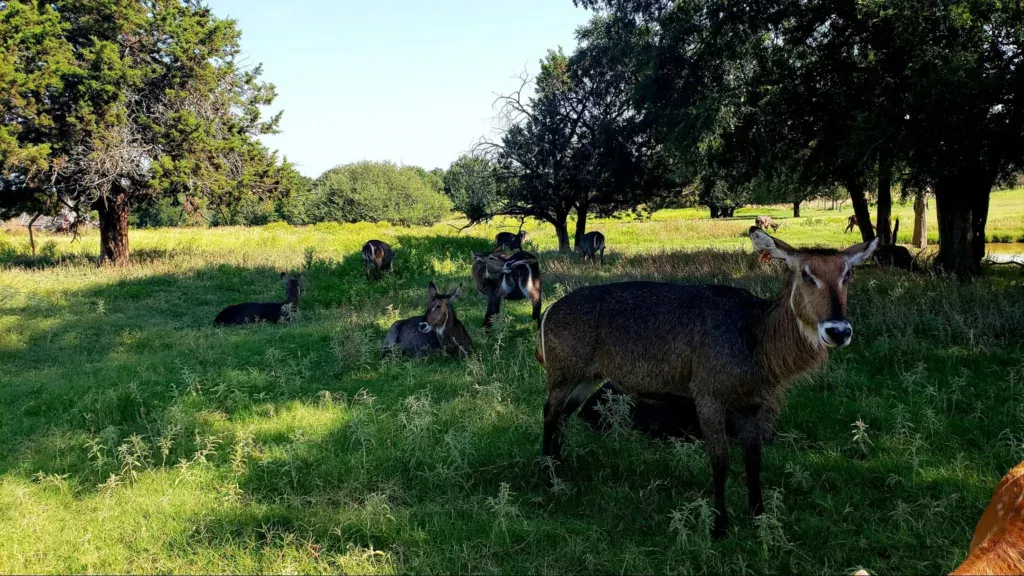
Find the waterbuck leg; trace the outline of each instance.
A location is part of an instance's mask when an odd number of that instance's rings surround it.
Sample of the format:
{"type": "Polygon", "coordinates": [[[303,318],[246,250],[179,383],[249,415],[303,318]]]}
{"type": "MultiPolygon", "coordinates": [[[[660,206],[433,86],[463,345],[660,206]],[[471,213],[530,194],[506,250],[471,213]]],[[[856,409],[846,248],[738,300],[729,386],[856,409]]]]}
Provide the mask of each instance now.
{"type": "MultiPolygon", "coordinates": [[[[726,484],[729,468],[729,445],[726,430],[726,424],[727,414],[724,408],[716,401],[706,398],[696,398],[696,402],[699,422],[705,438],[705,446],[708,453],[712,471],[715,497],[714,507],[716,512],[712,534],[713,538],[718,539],[725,537],[728,527],[728,516],[726,504],[726,484]]],[[[698,383],[691,383],[692,388],[698,388],[698,383]]]]}
{"type": "Polygon", "coordinates": [[[561,463],[563,455],[564,427],[566,419],[563,408],[566,396],[562,390],[555,391],[551,390],[544,406],[544,424],[542,444],[542,456],[553,458],[556,462],[561,463]]]}
{"type": "Polygon", "coordinates": [[[489,329],[493,321],[493,316],[500,312],[500,304],[502,299],[500,295],[498,295],[498,287],[494,288],[489,296],[488,300],[488,304],[483,323],[484,329],[489,329]]]}
{"type": "Polygon", "coordinates": [[[761,444],[758,442],[752,442],[743,446],[743,456],[747,485],[749,506],[751,513],[755,516],[761,516],[764,512],[764,508],[760,473],[761,471],[761,444]]]}
{"type": "Polygon", "coordinates": [[[771,439],[774,426],[774,420],[771,411],[760,406],[740,408],[736,412],[736,425],[739,438],[743,448],[743,455],[748,495],[749,509],[754,516],[760,516],[764,511],[761,478],[762,444],[771,439]]]}
{"type": "Polygon", "coordinates": [[[541,289],[539,283],[535,281],[531,284],[528,295],[533,307],[532,315],[532,319],[538,323],[538,328],[540,325],[541,316],[542,296],[541,289]]]}
{"type": "Polygon", "coordinates": [[[604,249],[602,248],[600,252],[600,262],[602,267],[603,267],[605,263],[604,260],[604,249]]]}

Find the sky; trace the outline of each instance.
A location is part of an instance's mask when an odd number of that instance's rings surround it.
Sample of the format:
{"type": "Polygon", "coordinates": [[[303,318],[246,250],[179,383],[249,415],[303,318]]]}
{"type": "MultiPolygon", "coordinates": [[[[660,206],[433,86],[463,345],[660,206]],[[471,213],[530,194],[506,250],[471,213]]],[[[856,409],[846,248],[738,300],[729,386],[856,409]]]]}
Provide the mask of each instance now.
{"type": "Polygon", "coordinates": [[[280,134],[264,137],[265,142],[297,165],[300,172],[313,178],[332,166],[364,160],[389,160],[400,164],[446,168],[481,137],[492,134],[496,111],[492,107],[496,92],[509,92],[520,86],[516,76],[525,70],[534,75],[546,50],[562,46],[568,54],[576,46],[575,31],[590,15],[569,0],[295,0],[208,0],[216,15],[236,19],[242,32],[241,45],[246,65],[263,64],[263,79],[276,85],[279,96],[269,111],[284,110],[280,134]]]}

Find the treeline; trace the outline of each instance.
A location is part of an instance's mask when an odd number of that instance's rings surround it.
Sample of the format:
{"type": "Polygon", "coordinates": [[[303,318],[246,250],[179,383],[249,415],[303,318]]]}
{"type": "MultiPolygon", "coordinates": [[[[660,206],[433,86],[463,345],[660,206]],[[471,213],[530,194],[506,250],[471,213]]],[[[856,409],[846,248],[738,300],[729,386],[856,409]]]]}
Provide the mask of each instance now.
{"type": "Polygon", "coordinates": [[[965,277],[980,272],[990,191],[1022,170],[1024,154],[1024,6],[1019,2],[908,0],[770,0],[762,2],[711,0],[574,0],[596,14],[578,33],[579,44],[571,55],[549,51],[536,78],[524,80],[524,88],[504,96],[499,138],[482,142],[462,164],[472,170],[477,188],[456,198],[456,207],[477,219],[499,214],[533,216],[553,224],[562,250],[569,250],[568,215],[578,214],[577,241],[590,214],[609,214],[671,203],[698,202],[710,208],[713,216],[730,216],[735,208],[749,203],[801,203],[809,198],[848,195],[865,240],[878,236],[889,241],[892,198],[935,194],[941,247],[935,263],[946,271],[965,277]],[[869,212],[868,196],[874,196],[878,212],[869,212]]]}
{"type": "Polygon", "coordinates": [[[288,193],[270,196],[249,193],[230,205],[189,204],[183,197],[163,197],[135,208],[132,215],[132,225],[139,227],[182,226],[262,225],[274,222],[286,222],[293,225],[303,225],[321,222],[388,222],[400,225],[433,225],[451,214],[452,204],[445,194],[444,171],[439,169],[429,171],[413,166],[398,166],[389,162],[358,162],[329,169],[316,179],[310,179],[290,169],[285,170],[281,178],[288,193]]]}

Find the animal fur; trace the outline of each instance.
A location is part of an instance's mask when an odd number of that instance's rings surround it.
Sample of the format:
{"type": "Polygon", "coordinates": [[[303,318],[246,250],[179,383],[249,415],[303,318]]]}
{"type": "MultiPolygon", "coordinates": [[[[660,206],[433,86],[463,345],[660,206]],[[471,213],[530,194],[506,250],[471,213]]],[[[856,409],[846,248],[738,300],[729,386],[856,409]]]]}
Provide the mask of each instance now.
{"type": "Polygon", "coordinates": [[[473,252],[474,263],[472,272],[475,287],[482,293],[488,296],[488,304],[483,323],[484,328],[489,327],[494,316],[500,312],[500,304],[502,300],[514,300],[529,299],[533,307],[533,319],[539,323],[542,298],[541,275],[538,258],[532,253],[521,251],[505,257],[497,246],[491,253],[484,255],[473,252]]]}
{"type": "Polygon", "coordinates": [[[263,322],[272,323],[278,323],[282,318],[286,319],[298,310],[299,299],[301,295],[301,283],[299,277],[289,277],[283,271],[280,276],[282,282],[286,288],[286,298],[284,302],[253,302],[231,305],[223,309],[215,318],[214,325],[237,325],[263,322]]]}
{"type": "Polygon", "coordinates": [[[967,559],[951,574],[958,575],[978,574],[1013,575],[1024,574],[1024,461],[1010,471],[1001,481],[997,487],[989,504],[977,525],[967,559]]]}
{"type": "Polygon", "coordinates": [[[382,272],[392,270],[392,266],[394,255],[392,248],[385,242],[378,240],[371,240],[364,244],[361,251],[364,264],[365,273],[368,280],[372,277],[375,281],[380,280],[382,272]]]}
{"type": "Polygon", "coordinates": [[[528,233],[524,230],[520,230],[518,233],[514,234],[507,232],[498,233],[495,238],[495,249],[508,249],[512,251],[521,250],[523,245],[529,238],[528,233]]]}
{"type": "Polygon", "coordinates": [[[469,334],[457,316],[451,301],[459,297],[461,293],[461,284],[450,295],[439,293],[434,283],[430,282],[428,286],[428,294],[426,312],[422,315],[397,321],[390,327],[383,343],[381,353],[383,358],[395,351],[401,351],[408,355],[419,357],[440,350],[450,355],[467,356],[472,352],[472,343],[469,334]]]}
{"type": "Polygon", "coordinates": [[[600,254],[600,263],[604,266],[604,261],[603,257],[605,248],[605,236],[600,232],[595,231],[584,234],[580,244],[577,248],[584,260],[588,259],[593,260],[598,253],[600,254]]]}

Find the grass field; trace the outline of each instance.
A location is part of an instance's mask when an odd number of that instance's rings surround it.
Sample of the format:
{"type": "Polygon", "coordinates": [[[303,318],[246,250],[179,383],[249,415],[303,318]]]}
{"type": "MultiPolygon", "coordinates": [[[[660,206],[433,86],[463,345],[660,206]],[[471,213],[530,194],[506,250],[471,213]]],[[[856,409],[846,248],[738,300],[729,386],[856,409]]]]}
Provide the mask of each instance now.
{"type": "MultiPolygon", "coordinates": [[[[794,382],[778,425],[778,440],[764,452],[767,514],[756,523],[747,514],[741,466],[735,453],[728,495],[734,527],[727,541],[709,543],[711,474],[699,444],[652,442],[620,429],[607,437],[593,434],[574,418],[567,439],[566,474],[552,483],[539,462],[544,373],[533,358],[534,330],[526,303],[507,303],[495,331],[488,338],[480,328],[486,300],[469,283],[470,250],[483,250],[502,224],[456,235],[452,226],[405,229],[381,224],[132,231],[134,265],[120,269],[98,269],[96,236],[40,238],[40,257],[30,257],[26,236],[0,233],[0,572],[839,573],[863,567],[878,573],[943,573],[963,559],[975,525],[1001,475],[1024,457],[1024,279],[1015,268],[995,270],[971,284],[868,268],[857,271],[848,312],[857,332],[851,347],[835,352],[825,369],[794,382]],[[468,361],[438,357],[381,361],[377,357],[384,331],[395,319],[420,313],[428,280],[444,288],[463,283],[466,296],[455,304],[477,351],[468,361]],[[227,303],[282,297],[276,277],[282,269],[306,272],[307,290],[298,322],[221,330],[211,320],[227,303]],[[363,280],[358,248],[367,238],[376,237],[394,243],[396,272],[373,286],[363,280]]],[[[724,282],[770,297],[778,289],[780,270],[758,265],[743,235],[755,212],[786,216],[786,208],[745,212],[741,219],[710,221],[692,211],[662,211],[647,221],[593,221],[608,236],[608,264],[602,270],[555,253],[551,226],[527,223],[543,266],[545,307],[579,285],[645,277],[675,282],[724,282]]],[[[855,243],[841,232],[846,214],[804,207],[804,218],[787,221],[777,236],[796,245],[855,243]]],[[[989,228],[991,235],[1024,238],[1024,190],[994,195],[989,228]]],[[[902,237],[909,240],[912,213],[902,206],[902,237]]]]}

